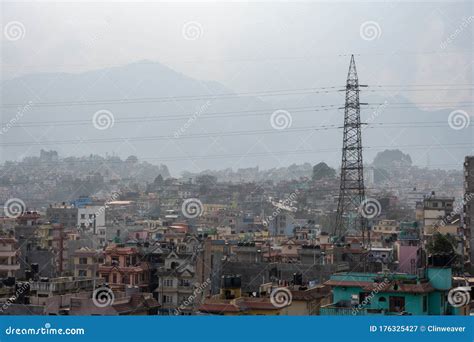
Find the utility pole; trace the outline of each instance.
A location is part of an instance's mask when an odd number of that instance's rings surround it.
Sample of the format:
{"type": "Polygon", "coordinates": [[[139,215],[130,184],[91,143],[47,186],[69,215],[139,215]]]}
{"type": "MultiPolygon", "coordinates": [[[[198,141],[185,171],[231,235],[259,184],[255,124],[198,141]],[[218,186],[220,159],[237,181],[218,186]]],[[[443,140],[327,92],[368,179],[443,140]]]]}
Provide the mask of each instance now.
{"type": "Polygon", "coordinates": [[[345,108],[343,134],[343,142],[339,197],[336,222],[333,232],[336,241],[341,240],[347,232],[362,233],[363,244],[365,244],[365,235],[367,228],[367,221],[360,213],[360,208],[365,198],[361,133],[360,107],[359,96],[359,87],[364,87],[359,84],[354,57],[352,54],[346,84],[345,108]]]}

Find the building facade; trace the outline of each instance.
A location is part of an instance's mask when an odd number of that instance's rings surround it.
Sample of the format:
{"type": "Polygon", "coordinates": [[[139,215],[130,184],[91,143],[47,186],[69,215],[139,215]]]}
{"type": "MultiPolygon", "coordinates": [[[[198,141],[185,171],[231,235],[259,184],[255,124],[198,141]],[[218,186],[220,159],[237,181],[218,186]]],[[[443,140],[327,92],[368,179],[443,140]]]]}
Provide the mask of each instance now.
{"type": "Polygon", "coordinates": [[[463,208],[464,210],[464,229],[466,236],[467,241],[469,242],[470,257],[471,263],[474,256],[474,215],[474,205],[473,201],[474,191],[474,156],[466,156],[464,164],[464,188],[465,200],[463,208]]]}
{"type": "Polygon", "coordinates": [[[16,277],[16,273],[20,268],[20,264],[18,258],[18,251],[16,247],[17,240],[12,237],[0,237],[0,278],[16,277]]]}

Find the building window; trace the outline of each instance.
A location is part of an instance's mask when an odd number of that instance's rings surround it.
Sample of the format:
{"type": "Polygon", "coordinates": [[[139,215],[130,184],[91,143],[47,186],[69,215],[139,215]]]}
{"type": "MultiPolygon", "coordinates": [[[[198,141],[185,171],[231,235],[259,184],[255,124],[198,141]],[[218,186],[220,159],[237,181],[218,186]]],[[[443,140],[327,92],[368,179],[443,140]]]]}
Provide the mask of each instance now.
{"type": "Polygon", "coordinates": [[[164,286],[167,287],[172,287],[173,285],[173,279],[164,279],[164,286]]]}
{"type": "Polygon", "coordinates": [[[389,299],[389,308],[390,312],[401,312],[405,311],[405,298],[400,296],[390,296],[389,299]]]}
{"type": "Polygon", "coordinates": [[[366,305],[367,304],[370,304],[371,297],[370,299],[369,295],[370,297],[370,293],[366,292],[360,292],[359,295],[359,304],[363,304],[365,300],[366,305]]]}
{"type": "Polygon", "coordinates": [[[81,219],[85,219],[85,214],[81,214],[81,219]]]}
{"type": "Polygon", "coordinates": [[[427,295],[423,296],[423,312],[427,312],[427,296],[425,296],[427,295]]]}
{"type": "Polygon", "coordinates": [[[191,284],[189,280],[185,279],[180,279],[178,285],[179,283],[179,286],[189,287],[191,284]]]}
{"type": "Polygon", "coordinates": [[[79,258],[79,264],[83,264],[82,265],[89,263],[87,261],[87,258],[81,257],[83,258],[79,258]]]}
{"type": "Polygon", "coordinates": [[[85,270],[79,270],[78,272],[78,276],[81,277],[86,277],[87,275],[87,271],[85,270]]]}

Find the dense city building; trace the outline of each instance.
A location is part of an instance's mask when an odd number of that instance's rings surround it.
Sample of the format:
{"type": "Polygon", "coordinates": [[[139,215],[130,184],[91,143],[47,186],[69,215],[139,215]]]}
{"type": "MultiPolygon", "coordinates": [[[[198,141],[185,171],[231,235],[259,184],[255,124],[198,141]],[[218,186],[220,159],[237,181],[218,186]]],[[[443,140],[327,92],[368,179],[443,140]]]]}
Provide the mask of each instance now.
{"type": "Polygon", "coordinates": [[[23,314],[27,309],[38,314],[90,315],[250,315],[261,315],[420,314],[441,315],[470,313],[470,303],[456,308],[443,299],[454,285],[470,281],[470,233],[472,210],[469,199],[472,189],[472,158],[467,157],[465,163],[464,197],[460,198],[457,190],[418,191],[411,187],[405,192],[387,192],[377,180],[377,169],[371,170],[373,187],[367,195],[376,205],[376,212],[367,220],[365,234],[353,229],[342,238],[333,235],[338,198],[332,193],[338,177],[325,163],[316,165],[317,176],[282,181],[231,182],[207,175],[179,179],[159,175],[143,187],[130,189],[129,184],[113,181],[114,186],[72,200],[46,203],[37,209],[22,211],[15,219],[5,215],[1,222],[0,252],[1,300],[6,301],[21,288],[21,293],[10,306],[12,313],[23,314]],[[282,306],[274,304],[276,298],[288,299],[282,306]],[[98,302],[102,297],[108,303],[105,308],[98,302]]]}

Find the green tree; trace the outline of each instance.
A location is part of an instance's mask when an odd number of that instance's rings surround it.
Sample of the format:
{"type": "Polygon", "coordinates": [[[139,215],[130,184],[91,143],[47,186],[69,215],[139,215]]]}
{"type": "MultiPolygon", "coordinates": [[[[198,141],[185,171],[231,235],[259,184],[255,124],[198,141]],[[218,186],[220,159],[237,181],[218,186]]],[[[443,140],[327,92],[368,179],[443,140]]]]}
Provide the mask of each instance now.
{"type": "Polygon", "coordinates": [[[438,254],[445,254],[450,255],[448,254],[455,255],[455,248],[456,242],[455,237],[449,234],[444,235],[438,232],[432,236],[432,237],[427,245],[427,249],[428,253],[433,255],[438,254]]]}
{"type": "Polygon", "coordinates": [[[409,154],[405,154],[399,150],[386,150],[378,153],[375,157],[373,162],[373,166],[384,169],[389,168],[400,166],[408,167],[411,166],[412,162],[411,158],[409,154]]]}
{"type": "Polygon", "coordinates": [[[336,174],[336,170],[330,167],[325,163],[324,162],[320,162],[313,167],[312,179],[315,181],[328,178],[334,178],[336,174]]]}

